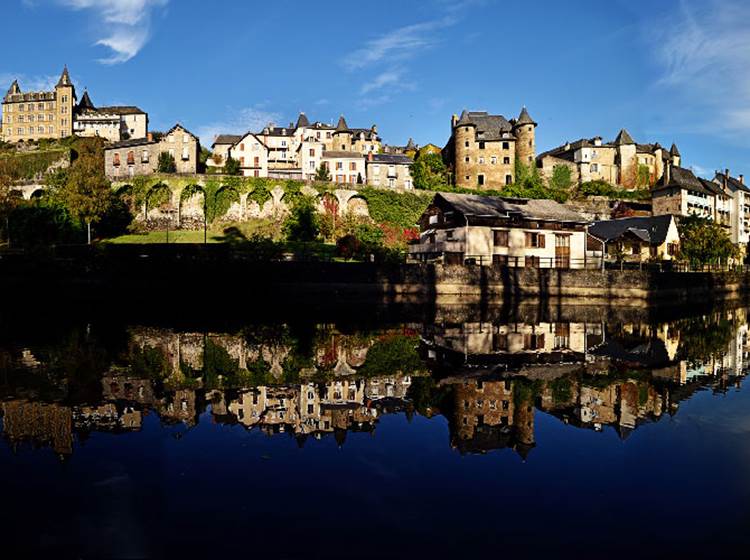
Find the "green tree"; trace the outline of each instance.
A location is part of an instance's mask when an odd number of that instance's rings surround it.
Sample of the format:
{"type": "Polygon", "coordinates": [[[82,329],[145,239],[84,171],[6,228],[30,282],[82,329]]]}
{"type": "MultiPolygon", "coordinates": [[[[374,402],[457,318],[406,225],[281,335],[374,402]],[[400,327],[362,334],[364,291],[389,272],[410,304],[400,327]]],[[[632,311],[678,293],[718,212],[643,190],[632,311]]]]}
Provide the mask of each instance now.
{"type": "Polygon", "coordinates": [[[315,179],[316,181],[325,182],[331,182],[331,176],[328,167],[325,163],[321,162],[320,166],[316,169],[315,179]]]}
{"type": "Polygon", "coordinates": [[[11,178],[11,174],[7,168],[7,160],[0,159],[0,215],[1,225],[5,231],[6,242],[8,242],[9,236],[8,225],[9,217],[15,206],[17,201],[17,197],[13,195],[11,188],[13,182],[11,178]]]}
{"type": "Polygon", "coordinates": [[[417,160],[411,165],[411,173],[414,184],[417,189],[432,190],[439,190],[445,188],[449,185],[449,174],[441,155],[436,153],[426,153],[419,156],[417,160]]]}
{"type": "Polygon", "coordinates": [[[568,190],[572,183],[571,169],[566,165],[556,165],[553,169],[552,177],[550,178],[549,185],[551,188],[561,190],[568,190]]]}
{"type": "Polygon", "coordinates": [[[227,157],[224,167],[224,174],[229,175],[239,175],[241,171],[240,162],[232,157],[227,157]]]}
{"type": "Polygon", "coordinates": [[[93,146],[84,146],[69,170],[67,182],[60,193],[60,197],[67,209],[73,217],[85,223],[87,228],[87,238],[89,245],[91,242],[91,224],[100,220],[107,214],[112,203],[113,196],[110,183],[105,177],[99,149],[93,146]]]}
{"type": "Polygon", "coordinates": [[[318,237],[320,230],[320,223],[315,200],[311,197],[303,196],[295,204],[290,215],[284,223],[284,231],[289,241],[301,241],[306,242],[313,241],[318,237]]]}
{"type": "Polygon", "coordinates": [[[157,166],[158,172],[163,173],[176,173],[176,164],[174,156],[167,152],[161,152],[158,157],[158,161],[157,166]]]}
{"type": "Polygon", "coordinates": [[[726,264],[729,260],[738,256],[738,249],[731,241],[729,236],[723,227],[710,220],[696,216],[682,218],[679,225],[680,239],[680,258],[687,261],[694,266],[709,264],[726,264]]]}
{"type": "Polygon", "coordinates": [[[636,188],[642,189],[650,186],[652,182],[651,178],[651,174],[648,166],[644,164],[639,164],[637,168],[636,184],[636,188]]]}

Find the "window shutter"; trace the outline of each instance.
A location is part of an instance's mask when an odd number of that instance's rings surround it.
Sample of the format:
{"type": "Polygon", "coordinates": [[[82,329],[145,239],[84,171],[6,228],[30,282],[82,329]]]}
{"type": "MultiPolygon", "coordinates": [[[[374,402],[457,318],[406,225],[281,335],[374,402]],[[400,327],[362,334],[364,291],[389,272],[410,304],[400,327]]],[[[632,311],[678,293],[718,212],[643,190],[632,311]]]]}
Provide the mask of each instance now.
{"type": "Polygon", "coordinates": [[[545,248],[545,235],[540,233],[539,235],[538,233],[538,244],[539,248],[545,248]]]}
{"type": "Polygon", "coordinates": [[[531,247],[531,241],[532,241],[530,232],[525,232],[525,246],[528,247],[526,248],[531,247]]]}

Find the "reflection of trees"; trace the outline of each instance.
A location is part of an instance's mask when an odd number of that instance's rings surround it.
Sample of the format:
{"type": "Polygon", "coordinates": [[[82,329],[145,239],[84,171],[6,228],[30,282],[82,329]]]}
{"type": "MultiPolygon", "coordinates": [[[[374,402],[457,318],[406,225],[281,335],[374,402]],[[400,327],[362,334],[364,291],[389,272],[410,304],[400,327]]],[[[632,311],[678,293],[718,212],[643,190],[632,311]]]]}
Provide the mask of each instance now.
{"type": "Polygon", "coordinates": [[[680,335],[680,355],[692,364],[696,364],[721,357],[725,354],[737,328],[735,321],[724,316],[718,317],[697,317],[679,321],[675,326],[680,335]]]}

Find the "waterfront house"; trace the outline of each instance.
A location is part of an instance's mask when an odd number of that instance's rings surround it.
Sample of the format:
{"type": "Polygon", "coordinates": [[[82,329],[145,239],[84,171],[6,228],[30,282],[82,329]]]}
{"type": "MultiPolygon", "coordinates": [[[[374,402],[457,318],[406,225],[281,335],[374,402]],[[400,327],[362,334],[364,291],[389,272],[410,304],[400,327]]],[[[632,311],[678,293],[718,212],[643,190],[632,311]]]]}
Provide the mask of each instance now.
{"type": "Polygon", "coordinates": [[[652,189],[652,206],[654,215],[696,216],[708,219],[715,219],[716,205],[716,191],[713,186],[707,185],[708,181],[703,181],[694,175],[692,171],[684,168],[673,166],[667,166],[662,184],[652,189]]]}
{"type": "Polygon", "coordinates": [[[560,268],[582,268],[586,266],[586,221],[579,214],[552,200],[518,199],[447,193],[438,193],[420,219],[420,239],[409,247],[410,258],[425,261],[438,259],[454,264],[473,262],[521,267],[560,268]]]}
{"type": "Polygon", "coordinates": [[[588,255],[594,258],[599,258],[604,253],[608,259],[640,262],[644,262],[651,259],[666,260],[673,260],[679,252],[680,242],[676,221],[673,215],[666,214],[657,216],[624,218],[611,220],[597,221],[589,226],[588,255]]]}
{"type": "Polygon", "coordinates": [[[729,221],[731,229],[731,236],[732,242],[738,245],[744,252],[750,239],[750,188],[745,184],[743,174],[736,178],[731,176],[730,170],[726,169],[723,173],[717,172],[711,184],[717,187],[729,198],[726,209],[729,215],[729,221]]]}

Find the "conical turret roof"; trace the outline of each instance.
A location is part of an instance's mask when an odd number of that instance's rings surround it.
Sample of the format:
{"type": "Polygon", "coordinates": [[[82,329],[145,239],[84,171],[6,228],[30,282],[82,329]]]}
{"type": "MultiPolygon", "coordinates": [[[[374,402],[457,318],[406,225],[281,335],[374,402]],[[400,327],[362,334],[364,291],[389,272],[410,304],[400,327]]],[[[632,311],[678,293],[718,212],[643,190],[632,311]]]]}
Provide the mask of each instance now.
{"type": "Polygon", "coordinates": [[[309,127],[310,123],[304,112],[300,112],[296,125],[296,128],[309,127]]]}
{"type": "Polygon", "coordinates": [[[635,142],[626,129],[622,128],[616,138],[614,143],[617,145],[635,144],[635,142]]]}
{"type": "Polygon", "coordinates": [[[68,66],[65,66],[56,86],[56,87],[72,85],[72,81],[71,81],[67,67],[68,66]]]}
{"type": "Polygon", "coordinates": [[[11,95],[20,94],[21,90],[17,80],[14,80],[11,85],[8,91],[7,92],[6,97],[11,95]]]}
{"type": "Polygon", "coordinates": [[[468,110],[464,109],[459,119],[456,124],[456,126],[470,125],[473,124],[470,119],[468,110]]]}
{"type": "Polygon", "coordinates": [[[670,154],[674,156],[680,156],[680,153],[675,143],[673,143],[670,149],[670,154]]]}
{"type": "Polygon", "coordinates": [[[535,125],[537,124],[530,116],[525,106],[524,105],[515,124],[517,125],[531,124],[535,125]]]}
{"type": "Polygon", "coordinates": [[[345,132],[349,130],[349,128],[343,115],[341,115],[338,121],[338,123],[336,129],[337,132],[345,132]]]}
{"type": "Polygon", "coordinates": [[[415,150],[416,148],[416,146],[412,138],[409,138],[406,148],[408,150],[415,150]]]}
{"type": "Polygon", "coordinates": [[[90,98],[87,90],[85,90],[81,100],[78,105],[79,110],[92,110],[96,108],[90,98]]]}

